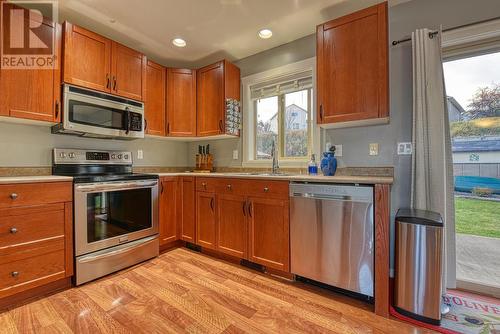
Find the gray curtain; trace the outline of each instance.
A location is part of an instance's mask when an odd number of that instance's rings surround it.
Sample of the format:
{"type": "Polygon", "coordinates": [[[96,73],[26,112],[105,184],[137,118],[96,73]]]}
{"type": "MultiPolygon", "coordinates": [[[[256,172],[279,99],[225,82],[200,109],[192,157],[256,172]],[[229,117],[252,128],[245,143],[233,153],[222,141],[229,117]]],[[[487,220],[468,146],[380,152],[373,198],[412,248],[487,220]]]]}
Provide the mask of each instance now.
{"type": "Polygon", "coordinates": [[[455,246],[454,197],[453,171],[451,145],[449,124],[443,73],[441,43],[441,32],[431,38],[429,29],[420,29],[412,33],[413,58],[413,143],[411,197],[411,204],[413,208],[434,211],[440,213],[444,221],[443,246],[443,292],[447,288],[454,288],[456,275],[455,246]]]}

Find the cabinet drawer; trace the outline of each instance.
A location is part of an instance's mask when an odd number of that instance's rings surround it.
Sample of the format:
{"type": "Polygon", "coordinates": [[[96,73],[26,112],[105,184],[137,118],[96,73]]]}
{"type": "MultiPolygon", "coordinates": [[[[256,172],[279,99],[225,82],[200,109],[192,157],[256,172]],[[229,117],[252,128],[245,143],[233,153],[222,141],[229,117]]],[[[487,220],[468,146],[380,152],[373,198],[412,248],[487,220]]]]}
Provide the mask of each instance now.
{"type": "Polygon", "coordinates": [[[215,192],[218,179],[214,178],[209,178],[197,177],[196,180],[196,191],[213,192],[215,192]]]}
{"type": "Polygon", "coordinates": [[[251,196],[266,198],[287,199],[289,196],[289,181],[258,180],[248,180],[245,186],[245,193],[251,196]]]}
{"type": "Polygon", "coordinates": [[[72,201],[72,182],[53,182],[51,183],[36,183],[14,184],[0,185],[0,208],[5,208],[19,206],[35,205],[40,204],[56,203],[72,201]]]}
{"type": "Polygon", "coordinates": [[[64,204],[53,204],[43,206],[26,208],[6,209],[0,210],[0,248],[39,240],[59,236],[64,236],[65,230],[64,204]],[[14,211],[10,216],[9,211],[14,211]]]}
{"type": "Polygon", "coordinates": [[[65,276],[65,257],[64,248],[50,253],[46,253],[0,265],[0,298],[9,295],[54,281],[65,276]]]}

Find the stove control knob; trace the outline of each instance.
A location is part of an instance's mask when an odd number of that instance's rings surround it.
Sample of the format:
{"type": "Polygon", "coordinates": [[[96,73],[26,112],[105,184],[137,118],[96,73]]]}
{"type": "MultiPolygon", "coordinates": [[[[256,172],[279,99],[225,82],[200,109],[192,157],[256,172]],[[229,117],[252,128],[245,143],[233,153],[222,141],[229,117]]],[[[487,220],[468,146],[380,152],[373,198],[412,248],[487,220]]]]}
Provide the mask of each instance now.
{"type": "Polygon", "coordinates": [[[66,158],[67,156],[65,152],[60,152],[59,157],[62,158],[66,158]]]}
{"type": "Polygon", "coordinates": [[[77,155],[73,152],[70,152],[68,155],[69,158],[74,159],[76,156],[77,155]]]}
{"type": "Polygon", "coordinates": [[[111,157],[111,159],[116,159],[116,155],[114,154],[112,154],[111,157]]]}
{"type": "Polygon", "coordinates": [[[120,153],[118,156],[118,159],[122,159],[122,155],[120,153]]]}
{"type": "Polygon", "coordinates": [[[124,157],[125,160],[128,160],[129,159],[129,155],[127,154],[125,154],[124,157]]]}

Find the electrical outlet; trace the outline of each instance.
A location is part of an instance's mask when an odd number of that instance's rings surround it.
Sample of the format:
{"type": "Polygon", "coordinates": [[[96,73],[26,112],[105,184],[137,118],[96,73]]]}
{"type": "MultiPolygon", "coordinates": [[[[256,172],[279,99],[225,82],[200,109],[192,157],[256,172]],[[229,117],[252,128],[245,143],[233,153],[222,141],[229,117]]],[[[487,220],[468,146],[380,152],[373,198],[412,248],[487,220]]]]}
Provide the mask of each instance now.
{"type": "Polygon", "coordinates": [[[370,143],[369,146],[369,155],[372,156],[377,156],[379,153],[379,144],[377,143],[370,143]]]}
{"type": "Polygon", "coordinates": [[[335,156],[338,157],[342,157],[342,147],[344,146],[340,145],[334,145],[335,147],[335,156]]]}
{"type": "Polygon", "coordinates": [[[397,144],[397,154],[400,155],[411,155],[412,153],[412,143],[410,142],[402,142],[397,144]]]}
{"type": "Polygon", "coordinates": [[[238,160],[239,156],[239,151],[237,150],[233,150],[233,160],[238,160]]]}
{"type": "Polygon", "coordinates": [[[144,150],[139,149],[137,152],[137,159],[142,160],[144,158],[143,151],[144,150]]]}

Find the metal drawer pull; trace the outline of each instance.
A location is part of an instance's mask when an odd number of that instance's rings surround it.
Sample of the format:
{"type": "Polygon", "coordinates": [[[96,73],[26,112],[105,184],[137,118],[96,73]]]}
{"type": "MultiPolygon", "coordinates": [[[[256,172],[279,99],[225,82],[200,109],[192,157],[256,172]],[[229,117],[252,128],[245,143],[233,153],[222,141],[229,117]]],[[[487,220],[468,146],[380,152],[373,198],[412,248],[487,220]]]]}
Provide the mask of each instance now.
{"type": "Polygon", "coordinates": [[[269,188],[268,187],[264,187],[264,192],[267,192],[265,193],[269,192],[269,188]]]}
{"type": "Polygon", "coordinates": [[[19,272],[15,271],[13,271],[12,273],[11,271],[11,276],[14,277],[18,277],[19,276],[19,272]]]}
{"type": "Polygon", "coordinates": [[[10,229],[10,233],[13,234],[17,233],[18,232],[17,228],[13,227],[10,229]]]}
{"type": "Polygon", "coordinates": [[[232,185],[230,184],[228,184],[227,187],[230,191],[232,189],[232,185]]]}
{"type": "Polygon", "coordinates": [[[18,194],[16,193],[12,193],[10,196],[11,199],[14,200],[18,198],[18,194]]]}
{"type": "Polygon", "coordinates": [[[207,188],[207,184],[203,182],[202,185],[205,190],[207,188]]]}

